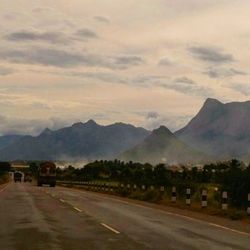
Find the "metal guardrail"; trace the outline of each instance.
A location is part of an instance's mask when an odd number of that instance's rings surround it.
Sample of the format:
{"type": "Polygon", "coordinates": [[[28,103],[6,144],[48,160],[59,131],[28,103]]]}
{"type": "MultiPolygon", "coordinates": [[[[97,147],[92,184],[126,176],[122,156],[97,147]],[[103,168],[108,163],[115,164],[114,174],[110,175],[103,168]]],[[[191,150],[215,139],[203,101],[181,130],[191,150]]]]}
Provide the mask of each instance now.
{"type": "MultiPolygon", "coordinates": [[[[136,184],[132,184],[128,183],[126,184],[122,183],[118,183],[115,185],[112,183],[105,183],[85,181],[59,181],[58,179],[57,184],[76,186],[82,186],[86,187],[87,190],[95,191],[99,191],[110,192],[112,193],[119,190],[136,191],[145,192],[150,190],[152,191],[154,190],[159,192],[163,195],[167,190],[165,186],[158,186],[148,185],[150,186],[144,185],[139,186],[136,184]]],[[[223,210],[227,210],[228,208],[228,193],[225,191],[222,192],[221,201],[221,209],[223,210]]],[[[201,195],[201,207],[204,208],[208,206],[207,197],[209,192],[205,189],[203,189],[201,195]]],[[[173,186],[171,189],[171,199],[172,203],[176,203],[178,195],[177,196],[177,191],[176,187],[173,186]]],[[[187,206],[191,206],[191,189],[187,187],[186,192],[186,204],[187,206]]],[[[250,195],[249,193],[247,199],[248,201],[247,214],[250,215],[250,195]]]]}

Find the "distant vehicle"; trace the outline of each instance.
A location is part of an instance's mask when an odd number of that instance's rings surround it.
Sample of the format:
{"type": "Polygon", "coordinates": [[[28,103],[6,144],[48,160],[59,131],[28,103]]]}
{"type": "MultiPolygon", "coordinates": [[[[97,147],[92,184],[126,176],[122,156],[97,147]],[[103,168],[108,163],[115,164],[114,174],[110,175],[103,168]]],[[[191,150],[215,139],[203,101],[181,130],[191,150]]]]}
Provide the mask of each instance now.
{"type": "Polygon", "coordinates": [[[56,183],[56,165],[52,162],[43,162],[45,163],[41,163],[39,168],[38,169],[37,184],[38,186],[42,186],[44,184],[50,185],[51,187],[55,187],[56,183]]]}
{"type": "Polygon", "coordinates": [[[26,172],[28,173],[25,173],[24,178],[24,182],[32,182],[32,174],[30,172],[26,172]]]}
{"type": "Polygon", "coordinates": [[[14,172],[14,181],[17,182],[22,182],[22,173],[20,172],[14,172]]]}

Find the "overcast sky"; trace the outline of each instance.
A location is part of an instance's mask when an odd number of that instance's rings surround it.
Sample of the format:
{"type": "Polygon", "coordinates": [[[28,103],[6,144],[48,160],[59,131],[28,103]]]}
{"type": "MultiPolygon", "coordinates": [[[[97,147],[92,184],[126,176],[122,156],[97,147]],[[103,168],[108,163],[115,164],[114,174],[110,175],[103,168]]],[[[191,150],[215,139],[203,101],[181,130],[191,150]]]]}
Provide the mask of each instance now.
{"type": "Polygon", "coordinates": [[[102,125],[120,121],[151,129],[163,124],[173,131],[185,125],[197,112],[207,97],[216,98],[223,102],[250,100],[249,68],[250,64],[250,0],[101,0],[0,0],[0,134],[15,133],[37,134],[45,127],[56,129],[74,122],[85,121],[92,118],[102,125]]]}

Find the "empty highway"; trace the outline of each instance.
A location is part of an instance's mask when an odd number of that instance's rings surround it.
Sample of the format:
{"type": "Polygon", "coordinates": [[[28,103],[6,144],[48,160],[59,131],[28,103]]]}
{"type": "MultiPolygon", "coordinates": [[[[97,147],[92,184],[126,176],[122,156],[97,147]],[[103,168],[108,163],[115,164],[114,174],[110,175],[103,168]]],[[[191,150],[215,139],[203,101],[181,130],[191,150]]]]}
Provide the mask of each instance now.
{"type": "Polygon", "coordinates": [[[34,250],[43,249],[63,249],[67,250],[74,249],[105,249],[110,250],[115,249],[119,250],[140,249],[164,250],[173,249],[187,250],[192,249],[202,250],[211,249],[233,249],[246,250],[250,249],[250,234],[224,228],[204,222],[187,218],[156,209],[117,199],[103,195],[79,190],[62,188],[37,187],[33,184],[21,183],[10,183],[5,188],[0,186],[0,249],[8,250],[19,249],[30,249],[34,250]]]}

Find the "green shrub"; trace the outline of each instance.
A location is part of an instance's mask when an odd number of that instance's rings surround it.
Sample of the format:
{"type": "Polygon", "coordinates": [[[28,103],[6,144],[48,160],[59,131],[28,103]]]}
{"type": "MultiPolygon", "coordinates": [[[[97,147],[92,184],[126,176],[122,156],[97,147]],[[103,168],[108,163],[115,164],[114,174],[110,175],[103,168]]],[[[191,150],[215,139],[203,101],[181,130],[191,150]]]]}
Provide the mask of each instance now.
{"type": "Polygon", "coordinates": [[[119,188],[117,191],[117,193],[123,197],[128,197],[130,194],[131,193],[130,190],[129,190],[125,188],[119,188]]]}
{"type": "Polygon", "coordinates": [[[244,211],[236,210],[232,210],[230,211],[229,212],[229,217],[233,220],[239,220],[245,217],[245,213],[244,211]]]}
{"type": "Polygon", "coordinates": [[[129,198],[135,199],[138,200],[143,200],[144,195],[142,195],[144,194],[138,191],[134,191],[136,192],[132,192],[129,196],[129,198]]]}
{"type": "Polygon", "coordinates": [[[155,202],[160,200],[161,198],[161,193],[160,195],[159,191],[153,190],[149,190],[144,193],[143,194],[142,200],[147,201],[155,202]]]}

